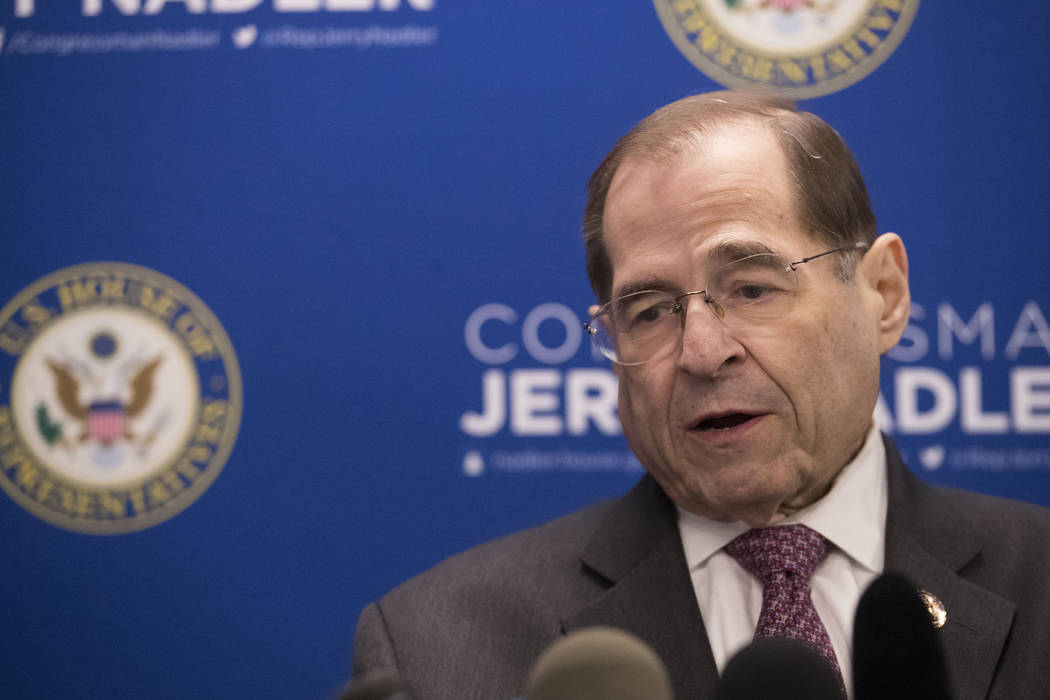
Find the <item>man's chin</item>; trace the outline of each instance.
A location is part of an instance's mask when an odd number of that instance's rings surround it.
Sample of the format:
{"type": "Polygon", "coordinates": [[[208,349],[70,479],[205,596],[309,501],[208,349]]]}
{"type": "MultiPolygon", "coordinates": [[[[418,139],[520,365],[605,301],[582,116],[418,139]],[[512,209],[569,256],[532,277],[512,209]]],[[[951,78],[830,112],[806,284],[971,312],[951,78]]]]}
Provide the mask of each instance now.
{"type": "Polygon", "coordinates": [[[794,503],[797,499],[800,485],[798,479],[784,473],[780,479],[769,473],[768,467],[750,474],[740,472],[741,466],[722,473],[728,479],[722,483],[714,483],[710,480],[693,488],[689,486],[667,493],[680,507],[703,517],[723,521],[742,521],[753,527],[762,527],[778,523],[799,509],[794,503]]]}
{"type": "Polygon", "coordinates": [[[734,506],[718,508],[714,513],[709,515],[699,514],[712,519],[728,522],[743,522],[753,528],[767,527],[778,524],[787,518],[794,511],[782,509],[775,504],[750,504],[746,506],[734,506]]]}

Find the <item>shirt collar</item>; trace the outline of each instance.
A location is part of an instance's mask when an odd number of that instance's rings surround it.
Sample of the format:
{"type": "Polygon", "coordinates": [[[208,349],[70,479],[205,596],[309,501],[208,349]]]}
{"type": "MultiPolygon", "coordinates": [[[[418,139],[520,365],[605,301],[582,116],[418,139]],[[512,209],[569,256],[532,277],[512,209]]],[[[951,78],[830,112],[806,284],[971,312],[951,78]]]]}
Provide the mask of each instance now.
{"type": "MultiPolygon", "coordinates": [[[[818,532],[856,562],[875,573],[880,572],[884,566],[887,501],[886,457],[884,444],[876,427],[872,426],[859,452],[837,476],[829,493],[814,503],[789,516],[781,525],[801,523],[818,532]]],[[[736,537],[749,529],[747,523],[714,521],[678,508],[678,524],[687,563],[690,570],[702,564],[736,537]]]]}

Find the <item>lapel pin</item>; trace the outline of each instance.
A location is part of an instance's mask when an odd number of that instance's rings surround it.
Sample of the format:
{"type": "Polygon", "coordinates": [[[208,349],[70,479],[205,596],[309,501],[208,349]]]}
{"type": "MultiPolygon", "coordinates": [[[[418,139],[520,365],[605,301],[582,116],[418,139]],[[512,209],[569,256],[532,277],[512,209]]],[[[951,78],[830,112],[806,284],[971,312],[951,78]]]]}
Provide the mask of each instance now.
{"type": "Polygon", "coordinates": [[[932,625],[935,629],[939,629],[943,627],[947,620],[947,612],[942,602],[933,594],[923,589],[919,589],[918,593],[931,618],[932,625]]]}

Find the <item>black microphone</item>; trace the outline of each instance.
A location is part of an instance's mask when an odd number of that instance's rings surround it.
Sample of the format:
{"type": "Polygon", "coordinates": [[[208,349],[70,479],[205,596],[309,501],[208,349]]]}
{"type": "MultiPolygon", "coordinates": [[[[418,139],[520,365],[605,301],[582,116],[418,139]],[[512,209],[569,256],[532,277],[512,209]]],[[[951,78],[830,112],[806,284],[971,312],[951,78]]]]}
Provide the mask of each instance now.
{"type": "Polygon", "coordinates": [[[377,671],[345,688],[339,696],[337,700],[413,700],[406,687],[395,674],[391,672],[377,671]]]}
{"type": "Polygon", "coordinates": [[[897,700],[950,700],[952,693],[943,649],[929,612],[919,596],[917,588],[898,574],[883,574],[872,583],[859,602],[854,626],[853,665],[855,700],[883,700],[888,697],[897,700]]]}
{"type": "Polygon", "coordinates": [[[542,653],[531,671],[527,684],[526,700],[674,700],[668,671],[653,649],[639,638],[622,630],[608,627],[591,627],[575,631],[558,640],[542,653]]]}
{"type": "Polygon", "coordinates": [[[763,638],[754,641],[733,656],[724,670],[713,700],[842,700],[839,682],[829,663],[815,650],[802,642],[781,638],[763,638]]]}

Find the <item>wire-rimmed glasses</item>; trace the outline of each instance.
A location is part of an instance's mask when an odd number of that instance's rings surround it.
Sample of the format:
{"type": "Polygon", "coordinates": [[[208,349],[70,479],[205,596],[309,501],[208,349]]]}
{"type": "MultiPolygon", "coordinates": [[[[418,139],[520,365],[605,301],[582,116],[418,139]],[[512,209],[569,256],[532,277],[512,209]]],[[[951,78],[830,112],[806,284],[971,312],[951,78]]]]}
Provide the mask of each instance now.
{"type": "Polygon", "coordinates": [[[601,306],[584,328],[597,348],[612,361],[622,365],[639,365],[656,358],[678,345],[685,327],[688,297],[698,296],[717,317],[735,330],[743,330],[776,321],[788,315],[794,307],[798,296],[798,280],[796,272],[798,266],[834,253],[859,251],[868,247],[864,242],[853,246],[838,248],[794,261],[773,253],[758,253],[745,256],[722,265],[708,275],[706,289],[688,292],[676,296],[662,290],[644,290],[624,295],[601,306]]]}

